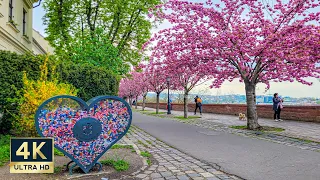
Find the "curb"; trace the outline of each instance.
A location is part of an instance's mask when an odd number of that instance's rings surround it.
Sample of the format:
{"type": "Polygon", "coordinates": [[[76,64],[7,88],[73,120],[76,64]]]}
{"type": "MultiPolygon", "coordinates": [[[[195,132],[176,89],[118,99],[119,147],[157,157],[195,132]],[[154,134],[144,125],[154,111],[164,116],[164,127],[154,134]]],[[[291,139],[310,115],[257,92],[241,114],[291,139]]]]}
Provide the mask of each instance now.
{"type": "Polygon", "coordinates": [[[129,175],[124,176],[119,179],[121,179],[129,177],[134,177],[138,174],[144,171],[148,168],[147,159],[145,157],[141,156],[141,152],[137,145],[135,144],[125,136],[123,138],[124,142],[128,145],[132,145],[134,149],[138,156],[142,158],[143,167],[129,175]]]}

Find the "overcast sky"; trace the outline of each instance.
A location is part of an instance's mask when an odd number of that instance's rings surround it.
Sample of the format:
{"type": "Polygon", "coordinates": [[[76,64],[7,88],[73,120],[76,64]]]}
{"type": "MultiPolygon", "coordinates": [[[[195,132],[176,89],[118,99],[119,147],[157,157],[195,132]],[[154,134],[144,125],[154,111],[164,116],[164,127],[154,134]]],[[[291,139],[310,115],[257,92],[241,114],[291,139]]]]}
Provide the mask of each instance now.
{"type": "MultiPolygon", "coordinates": [[[[271,83],[271,88],[265,93],[265,84],[259,84],[257,88],[257,95],[261,95],[272,94],[276,92],[283,96],[300,97],[315,97],[320,98],[320,83],[317,79],[313,78],[308,78],[309,81],[313,82],[313,85],[311,86],[304,85],[297,82],[290,83],[290,82],[275,83],[271,83]]],[[[207,82],[199,86],[193,90],[194,93],[209,94],[216,95],[221,94],[219,95],[230,94],[245,94],[244,84],[237,81],[231,82],[225,82],[220,89],[212,89],[208,88],[210,81],[207,82]]],[[[44,36],[46,36],[45,31],[46,26],[43,25],[42,17],[43,17],[45,13],[42,6],[38,6],[40,7],[35,8],[33,13],[33,28],[38,31],[44,36]]],[[[167,21],[155,28],[151,30],[154,34],[161,29],[170,27],[170,25],[167,21]]],[[[193,0],[191,1],[197,1],[193,0]]]]}

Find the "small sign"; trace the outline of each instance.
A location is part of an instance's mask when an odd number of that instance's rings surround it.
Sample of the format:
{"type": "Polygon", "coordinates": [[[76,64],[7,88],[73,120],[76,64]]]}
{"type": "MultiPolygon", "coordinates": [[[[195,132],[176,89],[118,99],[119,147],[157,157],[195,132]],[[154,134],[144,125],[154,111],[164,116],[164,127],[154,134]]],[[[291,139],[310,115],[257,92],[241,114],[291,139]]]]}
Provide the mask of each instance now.
{"type": "Polygon", "coordinates": [[[54,173],[54,142],[53,138],[11,138],[10,157],[10,173],[54,173]]]}

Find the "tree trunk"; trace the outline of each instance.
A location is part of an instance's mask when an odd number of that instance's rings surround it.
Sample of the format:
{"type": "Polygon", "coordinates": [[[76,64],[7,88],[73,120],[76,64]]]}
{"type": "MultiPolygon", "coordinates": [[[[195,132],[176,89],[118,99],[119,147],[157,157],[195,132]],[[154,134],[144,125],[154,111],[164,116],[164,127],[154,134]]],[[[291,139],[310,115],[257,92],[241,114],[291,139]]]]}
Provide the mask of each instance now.
{"type": "Polygon", "coordinates": [[[129,96],[129,102],[131,108],[132,106],[132,98],[133,97],[129,96]]]}
{"type": "Polygon", "coordinates": [[[135,100],[135,109],[137,109],[137,101],[138,97],[136,95],[135,100]]]}
{"type": "Polygon", "coordinates": [[[259,128],[260,126],[258,123],[258,119],[256,103],[256,96],[255,92],[256,88],[256,84],[246,82],[245,85],[246,94],[247,110],[247,128],[251,130],[255,130],[259,128]]]}
{"type": "Polygon", "coordinates": [[[156,100],[156,114],[158,114],[159,110],[159,99],[160,93],[157,93],[156,100]]]}
{"type": "Polygon", "coordinates": [[[145,107],[145,103],[147,94],[146,94],[144,95],[143,96],[143,102],[142,107],[142,111],[144,111],[145,107]]]}
{"type": "Polygon", "coordinates": [[[184,95],[184,118],[188,118],[188,92],[185,88],[184,95]]]}

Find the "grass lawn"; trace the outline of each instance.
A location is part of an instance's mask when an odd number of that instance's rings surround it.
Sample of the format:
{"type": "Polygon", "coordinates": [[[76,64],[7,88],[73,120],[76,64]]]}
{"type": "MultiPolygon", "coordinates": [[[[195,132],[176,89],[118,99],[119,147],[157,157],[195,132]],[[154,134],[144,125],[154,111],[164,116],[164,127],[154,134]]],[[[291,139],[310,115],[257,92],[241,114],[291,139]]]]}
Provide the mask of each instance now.
{"type": "MultiPolygon", "coordinates": [[[[286,129],[275,127],[263,126],[258,130],[264,132],[268,131],[281,132],[285,130],[286,129]]],[[[245,126],[228,126],[231,128],[236,129],[240,129],[247,130],[247,126],[243,125],[245,126]]]]}
{"type": "Polygon", "coordinates": [[[151,110],[138,110],[141,112],[151,112],[151,110]]]}
{"type": "MultiPolygon", "coordinates": [[[[299,141],[304,141],[306,143],[320,143],[320,142],[318,142],[307,139],[295,138],[296,139],[301,140],[299,141]]],[[[320,151],[319,150],[319,152],[320,152],[320,151]]]]}
{"type": "Polygon", "coordinates": [[[111,149],[134,149],[132,145],[126,145],[116,144],[112,146],[111,149]]]}
{"type": "Polygon", "coordinates": [[[64,156],[64,154],[60,151],[58,149],[54,148],[54,155],[60,156],[64,156]]]}
{"type": "Polygon", "coordinates": [[[0,135],[0,166],[2,166],[10,160],[10,136],[8,135],[0,135]]]}
{"type": "Polygon", "coordinates": [[[59,166],[55,167],[54,168],[54,173],[60,173],[63,169],[65,167],[59,166]]]}
{"type": "Polygon", "coordinates": [[[129,162],[128,162],[124,160],[120,160],[106,159],[108,160],[104,160],[100,161],[101,164],[111,166],[117,171],[124,171],[128,170],[130,165],[129,162]]]}
{"type": "Polygon", "coordinates": [[[141,155],[141,156],[149,158],[150,156],[151,158],[151,154],[147,151],[144,151],[140,153],[141,155]]]}
{"type": "Polygon", "coordinates": [[[131,107],[132,111],[139,112],[143,112],[141,113],[145,112],[148,113],[146,112],[151,112],[151,110],[144,110],[144,111],[141,109],[140,108],[136,109],[135,108],[134,106],[132,109],[131,107]]]}
{"type": "Polygon", "coordinates": [[[150,159],[147,159],[147,164],[150,166],[152,163],[150,159]]]}
{"type": "Polygon", "coordinates": [[[150,115],[162,118],[163,118],[167,117],[163,114],[167,114],[167,112],[158,112],[158,115],[156,112],[152,112],[148,110],[149,111],[138,111],[141,113],[146,115],[150,115]]]}
{"type": "Polygon", "coordinates": [[[138,140],[138,144],[140,144],[145,147],[147,148],[148,146],[140,140],[138,140]]]}
{"type": "Polygon", "coordinates": [[[142,156],[147,158],[147,160],[146,160],[149,167],[152,163],[153,162],[149,159],[152,157],[152,154],[147,151],[143,151],[139,154],[142,156]]]}
{"type": "Polygon", "coordinates": [[[184,118],[184,116],[175,116],[174,118],[180,119],[183,120],[193,119],[202,118],[199,116],[188,116],[188,118],[184,118]]]}
{"type": "Polygon", "coordinates": [[[158,112],[158,114],[155,112],[151,112],[153,113],[147,113],[151,115],[155,115],[166,114],[168,112],[158,112]]]}

